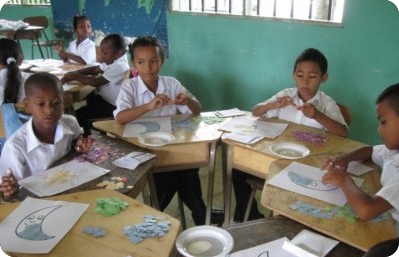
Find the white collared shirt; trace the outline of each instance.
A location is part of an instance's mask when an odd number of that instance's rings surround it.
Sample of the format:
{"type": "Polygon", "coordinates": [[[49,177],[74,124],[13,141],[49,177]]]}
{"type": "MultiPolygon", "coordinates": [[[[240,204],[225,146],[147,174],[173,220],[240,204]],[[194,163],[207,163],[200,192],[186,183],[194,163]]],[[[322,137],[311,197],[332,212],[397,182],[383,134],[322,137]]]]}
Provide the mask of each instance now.
{"type": "Polygon", "coordinates": [[[126,53],[119,58],[112,63],[108,65],[104,63],[100,64],[100,68],[103,72],[102,76],[110,82],[101,86],[98,91],[102,98],[111,104],[116,106],[116,99],[118,95],[121,85],[125,78],[127,73],[130,69],[126,53]]]}
{"type": "Polygon", "coordinates": [[[56,129],[54,144],[49,144],[43,143],[34,135],[31,119],[24,124],[6,141],[0,157],[0,176],[5,176],[9,167],[18,180],[43,171],[49,168],[53,163],[61,158],[70,151],[72,142],[74,140],[81,134],[81,130],[77,122],[76,118],[70,115],[63,115],[60,119],[56,129]]]}
{"type": "MultiPolygon", "coordinates": [[[[382,187],[376,194],[376,195],[381,197],[390,203],[393,207],[392,211],[391,209],[392,217],[399,223],[399,150],[391,150],[387,149],[385,145],[377,145],[373,146],[372,161],[381,167],[382,171],[380,180],[382,187]]],[[[399,231],[397,231],[398,236],[399,235],[399,231]]]]}
{"type": "MultiPolygon", "coordinates": [[[[84,60],[85,60],[86,64],[91,64],[96,63],[96,51],[95,44],[91,39],[87,38],[78,45],[77,44],[77,39],[76,39],[71,42],[70,43],[68,48],[67,51],[68,52],[75,54],[79,56],[84,60]]],[[[70,60],[73,62],[75,61],[70,60]]]]}
{"type": "MultiPolygon", "coordinates": [[[[6,68],[4,68],[0,70],[0,105],[3,104],[4,98],[4,90],[6,85],[8,69],[6,68]]],[[[21,82],[17,98],[17,102],[22,102],[25,97],[25,93],[24,84],[26,80],[31,74],[29,73],[21,72],[21,82]]]]}
{"type": "MultiPolygon", "coordinates": [[[[320,123],[313,119],[308,118],[304,115],[302,111],[296,109],[296,107],[290,105],[283,108],[270,110],[263,115],[269,118],[274,117],[296,123],[304,125],[321,129],[325,129],[320,123]]],[[[330,118],[338,122],[347,126],[338,106],[334,100],[323,92],[318,91],[314,97],[306,102],[314,105],[316,109],[330,118]]],[[[289,88],[281,91],[269,99],[264,102],[267,103],[276,101],[278,97],[289,96],[292,98],[295,105],[300,106],[304,104],[304,102],[300,98],[298,94],[297,88],[289,88]]]]}
{"type": "MultiPolygon", "coordinates": [[[[140,77],[135,77],[124,82],[119,93],[116,103],[117,108],[114,112],[114,117],[116,117],[119,112],[123,110],[128,109],[142,105],[148,103],[154,99],[155,95],[149,90],[140,77]]],[[[194,99],[195,98],[185,87],[181,85],[179,81],[172,77],[164,76],[160,76],[158,80],[158,85],[156,94],[166,94],[169,98],[174,99],[179,93],[183,92],[189,95],[194,99]]],[[[184,114],[187,113],[191,113],[191,110],[185,105],[179,105],[171,104],[173,105],[168,105],[161,108],[150,111],[143,115],[143,117],[152,117],[167,116],[174,115],[180,113],[184,114]]]]}

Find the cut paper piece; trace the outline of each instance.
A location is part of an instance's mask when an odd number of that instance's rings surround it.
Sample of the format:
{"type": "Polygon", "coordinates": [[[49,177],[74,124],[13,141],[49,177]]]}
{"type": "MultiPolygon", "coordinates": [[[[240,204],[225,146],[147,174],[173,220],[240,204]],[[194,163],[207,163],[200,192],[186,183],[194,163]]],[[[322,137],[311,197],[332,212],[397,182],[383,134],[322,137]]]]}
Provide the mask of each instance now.
{"type": "Polygon", "coordinates": [[[123,137],[137,137],[144,133],[154,132],[161,131],[168,132],[172,132],[171,119],[171,117],[152,117],[148,118],[140,118],[126,124],[125,127],[123,134],[123,137]]]}
{"type": "Polygon", "coordinates": [[[370,167],[360,163],[361,162],[354,161],[350,161],[347,168],[347,172],[348,172],[354,175],[359,176],[360,176],[368,172],[373,170],[374,169],[370,167]]]}
{"type": "Polygon", "coordinates": [[[74,158],[80,162],[82,162],[87,161],[91,163],[96,164],[106,163],[116,159],[125,155],[125,153],[119,149],[117,144],[113,141],[108,141],[102,142],[95,140],[93,143],[91,148],[89,152],[83,153],[82,153],[74,158]]]}
{"type": "Polygon", "coordinates": [[[246,112],[238,109],[239,108],[232,108],[232,109],[217,111],[214,113],[219,117],[228,117],[237,116],[246,115],[246,112]]]}
{"type": "Polygon", "coordinates": [[[137,152],[137,151],[131,153],[116,160],[112,162],[115,165],[119,167],[133,170],[139,165],[155,157],[156,155],[151,153],[141,152],[137,152]]]}
{"type": "Polygon", "coordinates": [[[106,233],[105,229],[98,227],[84,227],[82,231],[82,232],[92,236],[93,237],[103,237],[107,234],[106,233]]]}
{"type": "MultiPolygon", "coordinates": [[[[327,191],[316,190],[319,188],[317,186],[316,188],[309,186],[305,187],[304,182],[296,179],[292,180],[294,171],[296,178],[301,177],[306,178],[313,181],[322,181],[322,177],[327,172],[319,169],[319,168],[303,164],[297,162],[293,162],[269,180],[267,181],[266,185],[271,185],[282,188],[286,190],[290,191],[310,197],[332,204],[343,207],[347,201],[344,194],[340,188],[337,188],[327,191]]],[[[353,178],[355,182],[360,187],[364,180],[357,178],[353,178]]]]}
{"type": "Polygon", "coordinates": [[[102,215],[107,216],[112,216],[118,214],[122,211],[128,208],[129,204],[121,199],[117,197],[112,197],[114,198],[103,198],[97,199],[96,203],[95,212],[101,213],[102,215]]]}
{"type": "Polygon", "coordinates": [[[113,189],[113,190],[125,188],[130,189],[134,187],[135,186],[130,185],[126,185],[125,182],[127,182],[127,178],[125,177],[117,177],[113,176],[110,180],[105,180],[97,184],[97,187],[99,187],[107,189],[113,189]]]}
{"type": "Polygon", "coordinates": [[[297,257],[297,255],[291,253],[286,251],[282,247],[284,243],[289,241],[289,239],[285,237],[279,239],[263,244],[243,250],[233,253],[228,256],[233,257],[246,257],[250,256],[257,257],[283,257],[281,256],[288,257],[297,257]]]}
{"type": "Polygon", "coordinates": [[[36,254],[42,254],[50,252],[66,234],[72,227],[89,206],[89,204],[74,203],[62,201],[43,200],[27,197],[17,208],[4,219],[0,225],[0,244],[3,250],[9,252],[14,252],[36,254]]]}
{"type": "Polygon", "coordinates": [[[327,142],[327,138],[323,135],[315,133],[299,131],[294,131],[293,133],[296,140],[302,141],[319,145],[324,144],[327,142]]]}
{"type": "Polygon", "coordinates": [[[152,237],[162,237],[166,235],[170,229],[171,222],[166,219],[168,218],[162,217],[155,217],[152,215],[146,215],[144,218],[144,222],[132,225],[125,226],[123,230],[123,234],[129,238],[131,242],[136,244],[142,242],[145,238],[152,237]]]}
{"type": "Polygon", "coordinates": [[[69,83],[63,85],[63,90],[66,91],[74,88],[80,86],[76,84],[67,84],[69,83]]]}
{"type": "Polygon", "coordinates": [[[181,129],[188,131],[193,131],[197,129],[199,125],[198,124],[200,121],[200,119],[198,123],[198,121],[194,119],[173,119],[172,122],[172,130],[175,131],[181,129]]]}
{"type": "Polygon", "coordinates": [[[54,195],[76,187],[82,184],[104,175],[110,171],[87,162],[78,162],[76,159],[71,161],[34,175],[30,176],[19,181],[20,185],[36,195],[40,197],[54,195]]]}
{"type": "Polygon", "coordinates": [[[227,133],[229,134],[224,133],[222,137],[224,139],[228,139],[239,142],[245,144],[253,144],[263,139],[263,137],[259,136],[247,135],[239,133],[233,132],[231,133],[227,133]]]}
{"type": "Polygon", "coordinates": [[[287,240],[283,245],[283,249],[298,256],[309,257],[323,257],[327,255],[329,251],[331,251],[339,242],[330,238],[321,235],[310,231],[305,229],[303,230],[289,242],[287,240]]]}
{"type": "Polygon", "coordinates": [[[219,117],[215,116],[211,115],[213,116],[201,116],[200,119],[205,123],[209,125],[216,124],[220,123],[224,121],[225,120],[219,117]]]}
{"type": "Polygon", "coordinates": [[[244,134],[253,136],[257,136],[270,138],[274,138],[280,135],[286,128],[289,125],[285,123],[277,123],[267,122],[259,120],[250,117],[244,116],[246,117],[236,117],[224,123],[222,123],[219,129],[222,130],[244,134]]]}

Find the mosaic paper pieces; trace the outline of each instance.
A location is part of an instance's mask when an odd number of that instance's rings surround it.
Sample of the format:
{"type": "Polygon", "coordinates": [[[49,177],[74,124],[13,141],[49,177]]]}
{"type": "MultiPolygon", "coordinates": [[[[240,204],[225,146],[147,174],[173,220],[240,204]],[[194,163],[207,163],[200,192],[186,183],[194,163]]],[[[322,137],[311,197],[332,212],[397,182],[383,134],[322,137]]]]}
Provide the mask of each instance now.
{"type": "Polygon", "coordinates": [[[106,233],[105,229],[98,227],[84,227],[82,231],[82,232],[92,236],[93,237],[102,237],[106,235],[106,233]]]}
{"type": "Polygon", "coordinates": [[[117,214],[126,209],[129,205],[128,203],[116,197],[112,197],[114,198],[101,198],[97,199],[95,210],[95,212],[101,213],[102,215],[107,216],[112,216],[117,214]]]}
{"type": "Polygon", "coordinates": [[[86,153],[82,153],[74,158],[80,162],[82,162],[87,161],[94,164],[99,164],[109,162],[122,156],[126,154],[120,150],[119,149],[116,144],[117,143],[111,142],[103,143],[98,141],[94,141],[92,147],[90,151],[86,153]]]}
{"type": "Polygon", "coordinates": [[[298,131],[294,131],[293,133],[296,140],[302,141],[319,145],[325,144],[327,142],[327,138],[324,136],[320,134],[308,132],[298,131]]]}
{"type": "Polygon", "coordinates": [[[123,230],[123,234],[129,238],[131,242],[136,244],[142,242],[145,238],[152,237],[161,237],[165,236],[170,229],[171,222],[167,221],[165,217],[155,217],[152,215],[146,215],[144,218],[144,222],[132,225],[125,226],[123,230]]]}

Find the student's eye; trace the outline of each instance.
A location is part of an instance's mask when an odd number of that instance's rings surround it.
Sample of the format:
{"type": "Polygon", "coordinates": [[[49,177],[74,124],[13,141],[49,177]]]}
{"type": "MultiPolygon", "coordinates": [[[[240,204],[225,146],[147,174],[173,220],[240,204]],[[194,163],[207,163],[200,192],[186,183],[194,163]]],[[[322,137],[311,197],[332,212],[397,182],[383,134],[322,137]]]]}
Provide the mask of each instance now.
{"type": "Polygon", "coordinates": [[[156,60],[152,60],[153,65],[154,64],[157,64],[159,62],[158,59],[154,59],[156,60]]]}
{"type": "Polygon", "coordinates": [[[137,63],[141,65],[145,62],[142,61],[138,61],[137,63]]]}

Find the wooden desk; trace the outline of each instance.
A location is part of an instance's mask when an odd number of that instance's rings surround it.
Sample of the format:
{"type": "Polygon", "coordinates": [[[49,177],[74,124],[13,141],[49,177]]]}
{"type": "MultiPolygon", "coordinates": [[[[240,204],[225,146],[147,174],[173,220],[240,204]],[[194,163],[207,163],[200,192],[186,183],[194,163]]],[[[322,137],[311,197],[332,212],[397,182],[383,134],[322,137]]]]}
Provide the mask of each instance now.
{"type": "MultiPolygon", "coordinates": [[[[81,203],[90,203],[89,208],[61,241],[49,254],[39,256],[57,257],[89,257],[93,256],[110,257],[124,257],[128,256],[143,257],[151,256],[168,257],[174,248],[176,238],[180,231],[180,221],[164,213],[162,213],[144,204],[116,191],[103,189],[99,190],[89,191],[51,197],[46,199],[67,201],[81,203]],[[165,217],[171,222],[170,230],[164,237],[156,238],[146,238],[141,243],[137,244],[132,243],[122,232],[125,226],[143,222],[143,217],[148,214],[165,217]],[[109,217],[105,217],[94,211],[96,204],[96,199],[104,197],[118,197],[129,203],[129,207],[117,215],[109,217]],[[107,230],[107,235],[102,238],[94,238],[83,233],[82,229],[87,226],[98,226],[107,230]]],[[[19,203],[7,203],[1,204],[0,213],[0,220],[2,220],[12,211],[17,207],[19,203]]],[[[27,257],[38,256],[31,254],[11,253],[15,257],[27,257]]]]}
{"type": "MultiPolygon", "coordinates": [[[[274,211],[297,221],[303,224],[330,236],[364,251],[366,251],[374,245],[382,241],[394,238],[396,233],[394,223],[389,214],[389,219],[381,221],[369,221],[369,222],[358,220],[352,221],[345,217],[339,217],[335,215],[330,219],[325,219],[311,216],[291,209],[289,206],[298,201],[322,208],[329,207],[334,208],[334,205],[273,186],[265,185],[262,194],[261,201],[262,205],[274,211]]],[[[379,173],[375,170],[362,176],[365,180],[362,188],[371,194],[376,193],[380,187],[379,173]]],[[[292,162],[288,160],[279,160],[272,163],[267,175],[267,179],[271,178],[292,162]]],[[[317,157],[307,157],[300,160],[301,163],[315,166],[321,161],[322,155],[317,157]]]]}
{"type": "Polygon", "coordinates": [[[269,168],[272,162],[282,158],[274,155],[269,149],[272,144],[286,142],[296,143],[307,147],[310,151],[310,156],[317,156],[325,154],[329,154],[331,156],[340,154],[365,145],[365,144],[346,138],[333,135],[328,133],[323,130],[312,128],[310,127],[273,118],[274,119],[263,119],[266,121],[273,122],[288,123],[289,125],[281,135],[274,139],[264,139],[255,144],[251,145],[242,144],[228,139],[221,139],[227,146],[227,161],[225,193],[225,221],[224,226],[228,226],[230,222],[231,196],[232,184],[232,169],[234,168],[261,178],[265,179],[269,171],[269,168]],[[326,138],[327,142],[319,145],[313,143],[296,140],[294,136],[296,131],[313,133],[318,134],[326,138]]]}
{"type": "Polygon", "coordinates": [[[29,39],[33,38],[36,42],[40,52],[42,58],[44,58],[44,55],[40,45],[39,40],[38,33],[44,29],[44,27],[38,26],[33,26],[29,25],[29,26],[17,30],[9,29],[0,29],[0,35],[7,38],[15,40],[19,42],[19,36],[24,39],[29,39]],[[26,34],[25,38],[23,35],[25,35],[26,34]]]}
{"type": "MultiPolygon", "coordinates": [[[[220,137],[222,132],[218,131],[219,124],[208,125],[203,122],[199,123],[195,130],[191,131],[180,129],[173,131],[176,140],[172,143],[168,145],[154,148],[141,145],[135,137],[122,137],[124,129],[124,125],[120,125],[114,120],[109,120],[105,121],[98,121],[93,123],[94,128],[106,132],[112,136],[117,137],[138,146],[145,147],[159,157],[151,169],[152,173],[181,170],[190,168],[209,167],[208,182],[207,201],[206,224],[210,224],[210,216],[212,207],[214,179],[215,163],[216,145],[220,137]]],[[[157,209],[159,207],[153,177],[149,175],[149,180],[152,202],[157,209]]],[[[189,115],[178,115],[171,118],[178,120],[191,119],[195,116],[189,115]]],[[[211,113],[203,113],[201,116],[214,115],[211,113]]]]}

